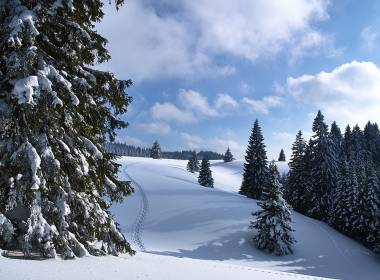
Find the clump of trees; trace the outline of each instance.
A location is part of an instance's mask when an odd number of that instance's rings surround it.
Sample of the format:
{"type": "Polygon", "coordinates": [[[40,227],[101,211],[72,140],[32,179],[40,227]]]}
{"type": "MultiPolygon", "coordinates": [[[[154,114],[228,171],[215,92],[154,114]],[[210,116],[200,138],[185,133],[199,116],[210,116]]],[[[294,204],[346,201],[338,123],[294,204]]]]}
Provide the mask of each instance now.
{"type": "Polygon", "coordinates": [[[324,120],[324,115],[319,111],[313,122],[313,135],[307,143],[304,139],[301,131],[297,134],[296,139],[292,147],[292,155],[290,161],[290,170],[287,182],[284,187],[285,197],[291,206],[297,211],[308,216],[324,221],[338,230],[360,241],[368,247],[375,251],[380,251],[380,191],[379,187],[380,171],[380,132],[377,124],[368,122],[362,131],[357,125],[352,128],[347,126],[343,135],[335,122],[332,123],[330,129],[324,120]]]}
{"type": "Polygon", "coordinates": [[[192,156],[189,160],[187,166],[187,170],[192,173],[198,172],[199,170],[199,162],[198,160],[196,151],[194,150],[192,154],[192,156]]]}

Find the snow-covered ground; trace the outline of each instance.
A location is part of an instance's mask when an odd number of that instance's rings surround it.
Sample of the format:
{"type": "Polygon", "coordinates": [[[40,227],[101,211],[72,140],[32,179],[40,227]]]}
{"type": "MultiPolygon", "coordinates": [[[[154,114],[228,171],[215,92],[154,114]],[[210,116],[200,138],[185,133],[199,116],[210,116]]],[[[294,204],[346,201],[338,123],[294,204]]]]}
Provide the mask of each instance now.
{"type": "MultiPolygon", "coordinates": [[[[197,176],[186,171],[186,161],[124,157],[119,161],[122,165],[120,179],[132,179],[136,194],[126,198],[122,204],[113,206],[112,210],[123,231],[138,252],[136,256],[104,257],[87,257],[71,261],[54,260],[36,261],[17,260],[0,257],[0,279],[40,279],[144,279],[303,279],[308,275],[344,279],[376,279],[380,273],[380,259],[358,243],[340,234],[321,222],[294,213],[294,223],[296,242],[294,255],[278,257],[257,250],[251,241],[253,234],[248,228],[251,212],[257,210],[256,201],[240,196],[237,192],[241,183],[243,162],[239,161],[230,163],[212,162],[212,168],[215,181],[215,189],[210,189],[197,185],[197,176]]],[[[287,170],[287,163],[278,163],[280,172],[287,170]]]]}
{"type": "MultiPolygon", "coordinates": [[[[114,206],[113,211],[124,232],[131,240],[131,233],[140,232],[139,238],[143,244],[142,249],[153,254],[205,260],[211,260],[263,269],[291,272],[301,274],[344,279],[373,279],[380,275],[380,258],[361,245],[331,228],[323,223],[296,213],[293,214],[296,243],[294,255],[279,257],[273,256],[256,249],[251,240],[253,233],[248,227],[252,212],[258,209],[255,200],[245,198],[237,193],[242,179],[243,161],[228,163],[217,161],[211,163],[216,189],[203,188],[197,184],[197,176],[186,171],[186,161],[174,160],[157,160],[142,158],[125,157],[119,161],[123,166],[120,177],[124,179],[131,178],[138,184],[135,195],[127,198],[123,204],[114,206]],[[141,228],[139,223],[133,223],[135,218],[144,208],[143,204],[147,204],[148,210],[141,228]]],[[[280,172],[285,172],[288,168],[286,163],[278,163],[280,172]]]]}

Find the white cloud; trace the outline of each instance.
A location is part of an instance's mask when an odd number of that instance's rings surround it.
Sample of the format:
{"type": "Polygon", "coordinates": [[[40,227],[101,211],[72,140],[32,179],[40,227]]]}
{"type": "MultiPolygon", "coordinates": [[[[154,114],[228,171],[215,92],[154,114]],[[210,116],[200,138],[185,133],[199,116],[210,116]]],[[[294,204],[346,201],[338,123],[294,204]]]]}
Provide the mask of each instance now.
{"type": "Polygon", "coordinates": [[[262,114],[269,114],[270,110],[270,109],[280,107],[284,105],[284,101],[282,97],[278,96],[266,96],[261,99],[257,100],[246,97],[242,98],[242,102],[248,105],[250,109],[254,111],[255,112],[262,114]]]}
{"type": "Polygon", "coordinates": [[[189,149],[202,150],[209,150],[221,153],[224,153],[229,146],[235,158],[242,158],[246,147],[242,145],[234,140],[227,137],[226,139],[216,138],[205,139],[199,136],[186,133],[181,133],[181,136],[184,141],[184,145],[189,149]]]}
{"type": "Polygon", "coordinates": [[[141,123],[137,124],[137,127],[143,131],[148,133],[155,134],[167,134],[171,132],[171,127],[167,123],[159,122],[154,122],[150,123],[141,123]]]}
{"type": "Polygon", "coordinates": [[[280,82],[275,81],[273,84],[273,89],[276,94],[282,95],[286,93],[286,90],[284,86],[279,83],[280,82]]]}
{"type": "Polygon", "coordinates": [[[363,47],[364,47],[369,50],[371,50],[375,47],[380,34],[379,33],[379,32],[373,30],[371,27],[368,26],[364,28],[363,29],[360,34],[360,39],[361,37],[363,47]]]}
{"type": "Polygon", "coordinates": [[[227,94],[223,94],[221,93],[217,95],[217,98],[215,102],[215,108],[218,109],[218,110],[223,108],[228,109],[235,109],[239,107],[239,105],[237,101],[231,96],[227,94]]]}
{"type": "Polygon", "coordinates": [[[153,118],[158,120],[167,121],[174,121],[180,123],[191,123],[195,121],[195,117],[191,111],[178,108],[178,107],[171,103],[167,102],[163,103],[155,103],[151,109],[151,113],[153,118]]]}
{"type": "Polygon", "coordinates": [[[214,117],[219,115],[217,111],[213,108],[212,108],[208,102],[207,98],[199,93],[199,92],[192,90],[187,90],[181,89],[178,95],[178,97],[183,107],[187,109],[188,110],[192,110],[198,113],[199,115],[203,116],[214,117]]]}
{"type": "Polygon", "coordinates": [[[247,83],[243,81],[241,81],[239,85],[239,88],[240,92],[244,93],[248,93],[255,90],[254,89],[251,85],[250,85],[247,83]]]}
{"type": "Polygon", "coordinates": [[[328,19],[327,10],[328,0],[291,0],[287,1],[263,0],[254,1],[248,0],[197,0],[189,1],[185,0],[173,1],[164,0],[148,1],[130,0],[117,14],[113,7],[107,9],[104,21],[96,27],[110,40],[109,48],[114,59],[110,62],[112,69],[137,81],[162,77],[195,77],[229,75],[236,71],[232,65],[218,64],[216,57],[220,55],[233,56],[253,61],[259,58],[272,58],[281,52],[289,52],[298,59],[306,53],[326,43],[325,36],[312,26],[314,22],[328,19]]]}
{"type": "Polygon", "coordinates": [[[380,70],[373,62],[363,62],[353,61],[349,63],[343,64],[329,72],[321,72],[315,75],[305,75],[295,78],[291,77],[287,79],[287,89],[298,102],[312,106],[316,109],[321,109],[325,115],[330,121],[335,120],[342,125],[359,123],[361,126],[369,120],[379,122],[380,120],[380,70]]]}

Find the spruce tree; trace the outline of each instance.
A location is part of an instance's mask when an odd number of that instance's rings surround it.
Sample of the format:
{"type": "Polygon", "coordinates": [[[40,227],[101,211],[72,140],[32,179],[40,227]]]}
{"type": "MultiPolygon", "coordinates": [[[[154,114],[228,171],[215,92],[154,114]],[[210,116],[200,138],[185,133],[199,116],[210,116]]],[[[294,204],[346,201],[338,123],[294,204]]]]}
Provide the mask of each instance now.
{"type": "Polygon", "coordinates": [[[243,179],[241,187],[239,193],[248,197],[258,199],[261,197],[262,189],[266,183],[268,170],[267,163],[267,157],[265,148],[264,139],[262,135],[261,128],[257,119],[256,119],[250,136],[245,158],[243,179]]]}
{"type": "Polygon", "coordinates": [[[334,187],[338,173],[338,162],[333,151],[331,138],[329,136],[328,127],[324,122],[324,117],[319,110],[318,113],[313,123],[313,130],[314,134],[310,143],[310,147],[312,155],[311,162],[312,166],[311,175],[312,182],[311,199],[311,208],[308,212],[309,215],[315,218],[321,219],[325,221],[328,220],[331,212],[329,208],[331,199],[332,191],[334,187]]]}
{"type": "Polygon", "coordinates": [[[162,154],[160,145],[157,140],[153,144],[152,149],[151,147],[150,157],[154,159],[160,159],[162,158],[162,154]]]}
{"type": "Polygon", "coordinates": [[[224,162],[232,162],[234,159],[229,147],[228,147],[225,153],[223,158],[224,162]]]}
{"type": "Polygon", "coordinates": [[[199,164],[196,151],[194,150],[192,153],[191,157],[188,162],[187,166],[187,170],[192,173],[199,171],[199,164]]]}
{"type": "Polygon", "coordinates": [[[198,183],[203,186],[213,188],[214,184],[214,181],[212,177],[212,172],[210,168],[210,163],[206,156],[204,157],[201,162],[201,164],[198,179],[198,183]]]}
{"type": "Polygon", "coordinates": [[[285,162],[286,160],[285,154],[283,149],[281,149],[278,160],[279,161],[285,162]]]}
{"type": "Polygon", "coordinates": [[[300,212],[304,214],[306,210],[302,206],[304,202],[303,197],[306,191],[306,181],[309,179],[306,173],[305,166],[305,161],[306,143],[302,136],[302,132],[300,130],[297,134],[296,139],[292,146],[292,155],[289,163],[290,169],[286,186],[284,193],[284,197],[287,201],[295,210],[300,212]]]}
{"type": "MultiPolygon", "coordinates": [[[[128,183],[117,181],[118,165],[110,154],[106,153],[102,146],[108,140],[114,141],[116,130],[128,125],[118,117],[126,112],[131,99],[124,91],[132,82],[117,80],[112,73],[92,69],[93,64],[106,62],[110,57],[105,47],[107,41],[94,30],[94,22],[100,22],[103,16],[101,0],[66,1],[18,0],[1,0],[0,5],[0,194],[0,245],[4,249],[13,248],[28,254],[32,251],[39,251],[44,257],[54,257],[58,252],[65,258],[90,254],[96,255],[115,254],[122,252],[134,253],[108,211],[112,202],[121,200],[133,190],[128,183]],[[13,232],[12,237],[4,236],[4,232],[13,232]]],[[[116,7],[120,6],[123,0],[116,0],[116,7]]]]}
{"type": "Polygon", "coordinates": [[[265,200],[256,203],[263,209],[252,214],[255,218],[255,220],[251,222],[250,228],[257,230],[257,233],[253,239],[258,248],[264,250],[275,253],[277,255],[286,255],[293,252],[292,247],[295,241],[293,237],[293,230],[291,226],[291,211],[290,207],[283,198],[281,190],[282,187],[278,180],[278,173],[277,168],[274,162],[272,162],[269,167],[268,183],[264,187],[263,192],[265,196],[265,200]]]}

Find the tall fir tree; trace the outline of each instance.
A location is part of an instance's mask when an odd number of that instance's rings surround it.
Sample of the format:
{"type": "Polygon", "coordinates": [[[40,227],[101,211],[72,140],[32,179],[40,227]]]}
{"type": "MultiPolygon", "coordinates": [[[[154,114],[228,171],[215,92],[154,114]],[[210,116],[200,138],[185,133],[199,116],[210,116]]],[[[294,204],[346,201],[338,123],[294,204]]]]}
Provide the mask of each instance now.
{"type": "Polygon", "coordinates": [[[214,186],[214,181],[212,176],[212,172],[210,168],[210,163],[206,156],[204,157],[201,162],[201,164],[198,179],[198,183],[203,186],[213,188],[214,186]]]}
{"type": "Polygon", "coordinates": [[[305,214],[306,210],[302,206],[304,202],[303,198],[306,191],[306,181],[309,179],[306,173],[305,166],[305,158],[304,160],[307,145],[302,135],[301,130],[297,134],[296,139],[292,146],[292,155],[289,163],[290,169],[287,182],[286,187],[284,191],[284,197],[287,201],[295,210],[305,214]]]}
{"type": "Polygon", "coordinates": [[[262,133],[261,128],[257,119],[256,119],[250,136],[245,158],[243,179],[241,187],[239,193],[248,197],[257,199],[261,198],[262,188],[266,183],[268,171],[267,162],[267,157],[265,148],[264,139],[262,133]]]}
{"type": "Polygon", "coordinates": [[[223,158],[224,162],[231,162],[235,159],[234,158],[231,152],[229,147],[228,147],[225,153],[223,158]]]}
{"type": "Polygon", "coordinates": [[[308,212],[309,215],[315,218],[321,219],[325,221],[329,219],[330,213],[329,204],[334,186],[337,182],[338,168],[337,159],[333,151],[331,138],[329,136],[328,127],[324,122],[324,117],[319,110],[313,124],[313,130],[314,134],[310,143],[310,147],[312,155],[311,162],[312,166],[311,175],[312,182],[311,199],[311,208],[308,212]]]}
{"type": "Polygon", "coordinates": [[[281,149],[278,160],[279,161],[285,162],[286,160],[285,154],[283,149],[281,149]]]}
{"type": "Polygon", "coordinates": [[[281,191],[282,187],[278,180],[278,173],[277,168],[274,162],[272,162],[269,167],[268,181],[263,190],[265,196],[265,200],[256,203],[263,209],[252,214],[255,218],[255,220],[251,222],[250,228],[257,230],[257,233],[253,239],[259,249],[265,250],[278,255],[286,255],[293,252],[292,247],[295,241],[293,234],[293,230],[291,226],[291,211],[290,207],[283,198],[281,191]]]}
{"type": "MultiPolygon", "coordinates": [[[[107,41],[94,30],[94,22],[100,22],[103,16],[101,0],[64,1],[20,0],[1,0],[0,5],[0,195],[0,214],[5,220],[0,226],[14,232],[11,238],[0,237],[0,243],[3,249],[11,248],[21,250],[26,254],[38,250],[44,257],[53,257],[59,252],[65,259],[76,256],[114,254],[121,252],[134,253],[131,249],[108,210],[112,202],[121,200],[133,190],[128,183],[118,181],[116,175],[119,167],[114,160],[102,147],[106,140],[114,141],[116,129],[124,128],[127,124],[118,117],[126,112],[131,99],[125,92],[131,81],[118,81],[112,73],[95,70],[90,66],[107,61],[110,57],[105,47],[107,41]]],[[[116,8],[124,1],[117,0],[116,8]]]]}
{"type": "Polygon", "coordinates": [[[330,148],[331,158],[335,161],[336,167],[335,172],[335,176],[331,179],[334,180],[331,184],[330,192],[329,197],[329,211],[327,221],[331,224],[333,224],[335,207],[338,202],[337,192],[341,190],[336,190],[338,187],[338,180],[340,163],[343,158],[343,137],[340,129],[334,120],[334,122],[331,125],[329,136],[330,140],[330,148]]]}
{"type": "Polygon", "coordinates": [[[155,141],[152,146],[151,150],[150,157],[154,159],[161,159],[162,157],[162,153],[160,145],[158,142],[159,141],[155,141]]]}
{"type": "Polygon", "coordinates": [[[192,153],[191,157],[188,162],[187,166],[187,170],[192,173],[199,171],[199,162],[198,160],[196,151],[194,150],[192,153]]]}

